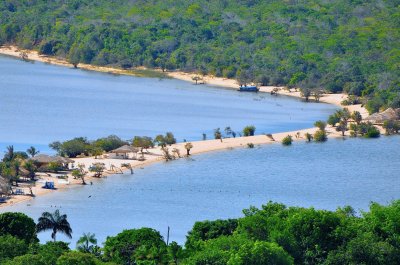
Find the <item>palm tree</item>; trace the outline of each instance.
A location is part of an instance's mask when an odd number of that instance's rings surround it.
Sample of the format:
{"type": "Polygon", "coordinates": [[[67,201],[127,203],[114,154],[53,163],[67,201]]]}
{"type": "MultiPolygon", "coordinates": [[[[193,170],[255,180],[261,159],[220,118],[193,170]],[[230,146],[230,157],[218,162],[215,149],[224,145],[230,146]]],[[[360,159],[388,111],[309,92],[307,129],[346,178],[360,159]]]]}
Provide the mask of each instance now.
{"type": "Polygon", "coordinates": [[[79,239],[77,242],[77,249],[82,252],[88,253],[92,253],[94,248],[97,243],[97,239],[95,238],[95,234],[89,233],[84,233],[79,239]]]}
{"type": "Polygon", "coordinates": [[[32,181],[35,180],[35,177],[37,169],[36,165],[30,160],[29,160],[24,163],[23,168],[27,170],[29,172],[29,176],[32,181]]]}
{"type": "Polygon", "coordinates": [[[15,185],[18,186],[18,181],[20,176],[19,176],[21,165],[21,159],[17,158],[10,162],[10,168],[12,173],[11,173],[10,177],[11,183],[14,181],[15,181],[15,185]]]}
{"type": "Polygon", "coordinates": [[[67,220],[67,215],[65,214],[61,215],[58,209],[54,213],[44,212],[40,218],[38,219],[38,223],[36,227],[37,233],[48,230],[52,230],[53,231],[51,235],[52,239],[56,242],[56,236],[57,232],[60,232],[64,234],[70,238],[72,238],[72,230],[68,221],[67,220]]]}
{"type": "Polygon", "coordinates": [[[31,155],[32,158],[39,153],[38,149],[37,151],[35,147],[31,146],[31,147],[27,149],[27,153],[30,155],[31,155]]]}
{"type": "Polygon", "coordinates": [[[14,147],[15,146],[11,145],[6,147],[7,150],[3,158],[3,161],[7,162],[11,161],[15,158],[14,147]]]}

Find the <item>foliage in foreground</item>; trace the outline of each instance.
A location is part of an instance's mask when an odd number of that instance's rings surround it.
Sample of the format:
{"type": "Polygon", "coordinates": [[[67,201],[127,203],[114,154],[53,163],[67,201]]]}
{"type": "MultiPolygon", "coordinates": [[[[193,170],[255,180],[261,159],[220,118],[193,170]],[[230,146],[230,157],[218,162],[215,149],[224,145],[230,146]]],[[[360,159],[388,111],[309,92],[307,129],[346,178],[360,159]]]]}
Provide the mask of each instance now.
{"type": "MultiPolygon", "coordinates": [[[[339,208],[335,211],[318,210],[313,208],[287,207],[282,204],[270,202],[260,208],[251,207],[243,211],[244,217],[236,219],[196,222],[188,234],[184,249],[175,242],[167,245],[158,231],[147,228],[125,230],[115,236],[108,237],[102,249],[97,245],[93,234],[84,234],[78,242],[78,250],[71,250],[66,243],[57,241],[39,244],[29,228],[34,221],[21,214],[15,214],[13,222],[21,224],[26,230],[5,229],[0,236],[0,265],[63,265],[76,264],[80,265],[121,264],[179,264],[198,265],[207,264],[212,265],[227,264],[231,265],[298,264],[389,264],[400,264],[400,199],[387,206],[371,203],[369,212],[362,212],[358,216],[351,207],[339,208]],[[32,235],[32,240],[23,240],[32,235]]],[[[0,220],[8,219],[10,213],[0,214],[0,220]]]]}

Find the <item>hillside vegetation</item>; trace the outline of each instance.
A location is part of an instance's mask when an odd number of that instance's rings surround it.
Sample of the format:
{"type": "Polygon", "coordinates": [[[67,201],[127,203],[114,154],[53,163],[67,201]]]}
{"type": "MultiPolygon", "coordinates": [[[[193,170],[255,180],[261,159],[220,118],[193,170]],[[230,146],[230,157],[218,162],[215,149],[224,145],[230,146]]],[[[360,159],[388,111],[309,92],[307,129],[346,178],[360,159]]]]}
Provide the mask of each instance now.
{"type": "Polygon", "coordinates": [[[99,65],[108,65],[125,68],[137,66],[158,67],[165,69],[178,69],[259,82],[263,84],[297,86],[310,88],[321,87],[332,92],[343,91],[369,99],[366,107],[371,113],[387,107],[400,107],[399,85],[400,81],[400,0],[337,0],[333,1],[315,0],[306,1],[298,0],[222,0],[218,1],[196,0],[192,1],[180,0],[54,0],[3,0],[0,4],[0,43],[11,43],[27,49],[36,49],[45,54],[65,57],[75,65],[81,62],[99,65]]]}

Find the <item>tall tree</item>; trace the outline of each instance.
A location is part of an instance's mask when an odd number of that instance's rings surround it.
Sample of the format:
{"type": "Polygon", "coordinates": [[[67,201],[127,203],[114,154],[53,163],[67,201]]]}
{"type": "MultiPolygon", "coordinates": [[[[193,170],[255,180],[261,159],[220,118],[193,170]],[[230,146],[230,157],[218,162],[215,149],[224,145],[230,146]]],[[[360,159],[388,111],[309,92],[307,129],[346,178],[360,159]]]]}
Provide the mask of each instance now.
{"type": "Polygon", "coordinates": [[[14,146],[12,145],[6,147],[6,152],[3,158],[3,161],[6,162],[12,161],[15,157],[14,146]]]}
{"type": "Polygon", "coordinates": [[[55,241],[56,241],[56,236],[57,232],[60,232],[66,235],[67,237],[72,238],[72,230],[69,223],[67,219],[67,215],[63,214],[61,215],[58,209],[53,213],[47,212],[42,213],[42,216],[38,219],[37,230],[38,233],[43,231],[52,230],[51,238],[55,241]]]}
{"type": "Polygon", "coordinates": [[[30,155],[31,155],[32,158],[39,153],[38,149],[37,151],[35,147],[31,146],[31,147],[27,149],[27,153],[30,155]]]}
{"type": "Polygon", "coordinates": [[[79,239],[77,242],[77,249],[82,252],[88,253],[92,253],[92,252],[94,248],[97,243],[97,239],[95,238],[95,234],[91,233],[84,233],[79,239]]]}

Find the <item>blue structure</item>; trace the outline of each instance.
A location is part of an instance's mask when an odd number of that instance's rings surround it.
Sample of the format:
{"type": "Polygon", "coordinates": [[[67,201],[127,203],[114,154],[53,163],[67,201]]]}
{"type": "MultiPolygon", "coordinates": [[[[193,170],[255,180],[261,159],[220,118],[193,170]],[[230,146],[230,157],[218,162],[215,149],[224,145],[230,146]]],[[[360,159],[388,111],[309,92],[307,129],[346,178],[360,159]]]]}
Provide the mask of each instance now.
{"type": "Polygon", "coordinates": [[[259,90],[260,89],[256,86],[240,86],[239,91],[244,92],[258,92],[259,90]]]}
{"type": "Polygon", "coordinates": [[[48,181],[46,181],[44,186],[41,188],[50,189],[55,189],[54,182],[48,181]]]}

